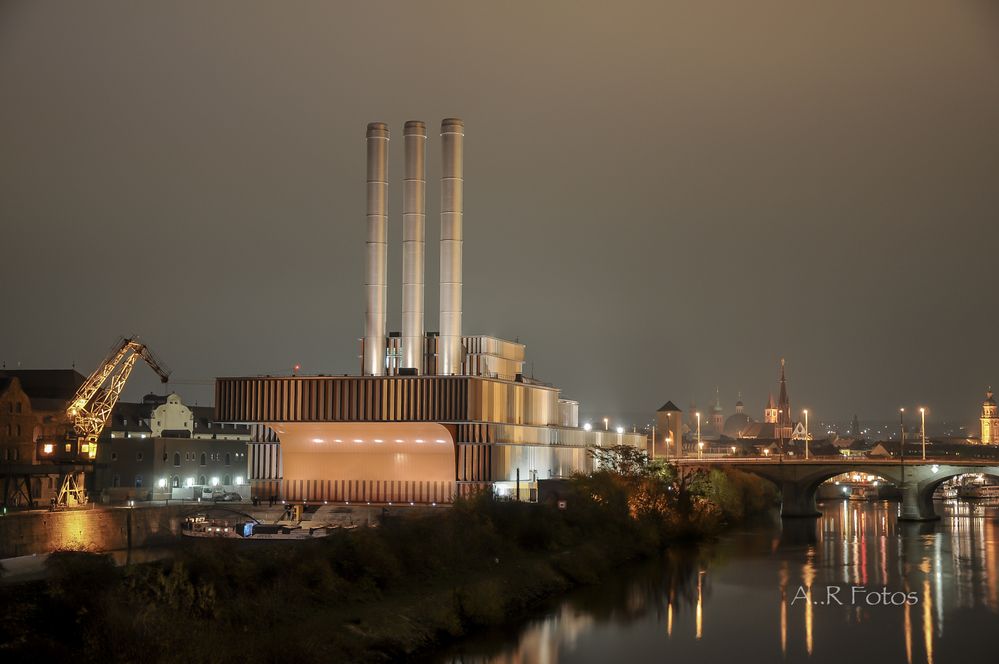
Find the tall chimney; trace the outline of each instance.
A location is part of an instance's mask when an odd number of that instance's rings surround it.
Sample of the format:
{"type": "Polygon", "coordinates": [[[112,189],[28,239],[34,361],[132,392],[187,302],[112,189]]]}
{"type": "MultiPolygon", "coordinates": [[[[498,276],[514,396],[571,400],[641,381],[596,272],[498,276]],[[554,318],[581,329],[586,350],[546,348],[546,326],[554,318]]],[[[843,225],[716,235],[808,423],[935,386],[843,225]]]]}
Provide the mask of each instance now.
{"type": "Polygon", "coordinates": [[[387,283],[388,193],[387,165],[389,130],[385,123],[376,122],[368,124],[366,137],[367,149],[367,203],[366,309],[364,337],[364,351],[363,374],[376,376],[385,374],[386,315],[387,283]]]}
{"type": "Polygon", "coordinates": [[[407,121],[404,128],[405,165],[403,205],[402,322],[402,350],[401,367],[415,369],[418,374],[424,374],[424,279],[425,245],[425,153],[427,135],[425,122],[420,121],[407,121]]]}
{"type": "Polygon", "coordinates": [[[442,153],[440,259],[440,314],[438,346],[438,375],[460,374],[462,359],[461,336],[462,303],[463,171],[463,120],[450,118],[442,120],[441,127],[442,153]]]}

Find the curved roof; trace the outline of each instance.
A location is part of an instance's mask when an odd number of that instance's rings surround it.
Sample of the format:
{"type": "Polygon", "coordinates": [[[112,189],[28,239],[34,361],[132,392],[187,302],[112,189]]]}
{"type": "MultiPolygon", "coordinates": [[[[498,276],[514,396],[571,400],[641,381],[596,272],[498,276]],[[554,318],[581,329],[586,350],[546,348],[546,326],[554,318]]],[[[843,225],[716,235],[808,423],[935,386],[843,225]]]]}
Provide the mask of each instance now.
{"type": "Polygon", "coordinates": [[[723,434],[731,438],[740,438],[742,433],[753,421],[749,416],[743,413],[737,413],[728,417],[724,423],[723,434]]]}

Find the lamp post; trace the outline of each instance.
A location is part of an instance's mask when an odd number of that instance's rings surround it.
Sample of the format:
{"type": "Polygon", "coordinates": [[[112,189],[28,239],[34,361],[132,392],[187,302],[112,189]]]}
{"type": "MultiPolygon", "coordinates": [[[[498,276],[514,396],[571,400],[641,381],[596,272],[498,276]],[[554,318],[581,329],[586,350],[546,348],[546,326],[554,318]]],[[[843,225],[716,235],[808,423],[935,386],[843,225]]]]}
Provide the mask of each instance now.
{"type": "Polygon", "coordinates": [[[905,441],[904,414],[905,409],[900,407],[900,465],[902,468],[902,477],[904,483],[904,467],[905,447],[904,449],[905,441]]]}
{"type": "Polygon", "coordinates": [[[925,461],[926,459],[926,445],[925,422],[925,408],[921,406],[919,410],[921,417],[921,432],[922,454],[922,460],[925,461]]]}
{"type": "Polygon", "coordinates": [[[603,420],[605,427],[605,431],[609,431],[609,418],[605,417],[604,416],[603,420]]]}
{"type": "Polygon", "coordinates": [[[805,421],[805,460],[809,460],[809,435],[808,414],[808,410],[804,408],[803,412],[805,421]]]}
{"type": "Polygon", "coordinates": [[[671,417],[672,413],[667,411],[667,430],[664,435],[665,457],[667,464],[669,459],[669,449],[671,442],[671,430],[672,432],[671,417]]]}
{"type": "Polygon", "coordinates": [[[783,410],[779,408],[776,427],[778,436],[779,448],[779,460],[782,464],[784,453],[784,433],[782,424],[783,422],[783,410]]]}
{"type": "Polygon", "coordinates": [[[701,440],[701,414],[698,412],[696,412],[697,426],[697,436],[698,458],[702,458],[702,454],[703,444],[701,440]]]}

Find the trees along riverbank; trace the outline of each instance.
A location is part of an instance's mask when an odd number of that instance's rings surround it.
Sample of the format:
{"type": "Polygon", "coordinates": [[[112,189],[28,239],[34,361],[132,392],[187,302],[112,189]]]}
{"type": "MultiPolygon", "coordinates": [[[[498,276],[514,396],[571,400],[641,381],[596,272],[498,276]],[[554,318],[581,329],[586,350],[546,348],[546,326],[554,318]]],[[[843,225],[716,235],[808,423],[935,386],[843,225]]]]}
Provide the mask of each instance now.
{"type": "Polygon", "coordinates": [[[500,624],[524,615],[540,601],[577,585],[594,583],[625,562],[656,555],[673,542],[702,538],[775,504],[775,490],[762,480],[733,470],[679,474],[674,466],[653,462],[625,447],[596,452],[601,471],[569,480],[566,507],[499,501],[482,494],[426,518],[389,517],[380,527],[336,534],[312,542],[258,543],[219,540],[191,542],[169,560],[117,569],[107,556],[72,552],[52,554],[48,580],[0,588],[0,659],[75,656],[90,661],[393,661],[423,652],[482,626],[500,624]]]}

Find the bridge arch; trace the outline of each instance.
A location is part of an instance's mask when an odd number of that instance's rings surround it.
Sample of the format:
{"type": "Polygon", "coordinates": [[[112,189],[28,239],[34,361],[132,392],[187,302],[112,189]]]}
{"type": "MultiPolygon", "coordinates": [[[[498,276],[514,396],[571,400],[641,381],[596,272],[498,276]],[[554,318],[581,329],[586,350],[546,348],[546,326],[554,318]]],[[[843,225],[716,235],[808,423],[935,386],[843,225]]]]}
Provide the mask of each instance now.
{"type": "MultiPolygon", "coordinates": [[[[819,485],[828,479],[847,472],[857,472],[880,477],[900,487],[902,494],[900,518],[907,520],[929,520],[939,518],[935,511],[932,500],[933,493],[940,484],[953,477],[965,474],[978,473],[999,478],[999,466],[979,463],[958,464],[916,460],[903,464],[895,460],[887,461],[869,459],[846,462],[827,460],[768,462],[731,461],[724,464],[769,480],[778,486],[782,495],[781,514],[785,517],[811,517],[819,515],[816,503],[816,493],[819,485]]],[[[711,466],[720,463],[715,461],[695,462],[690,465],[711,466]]]]}

